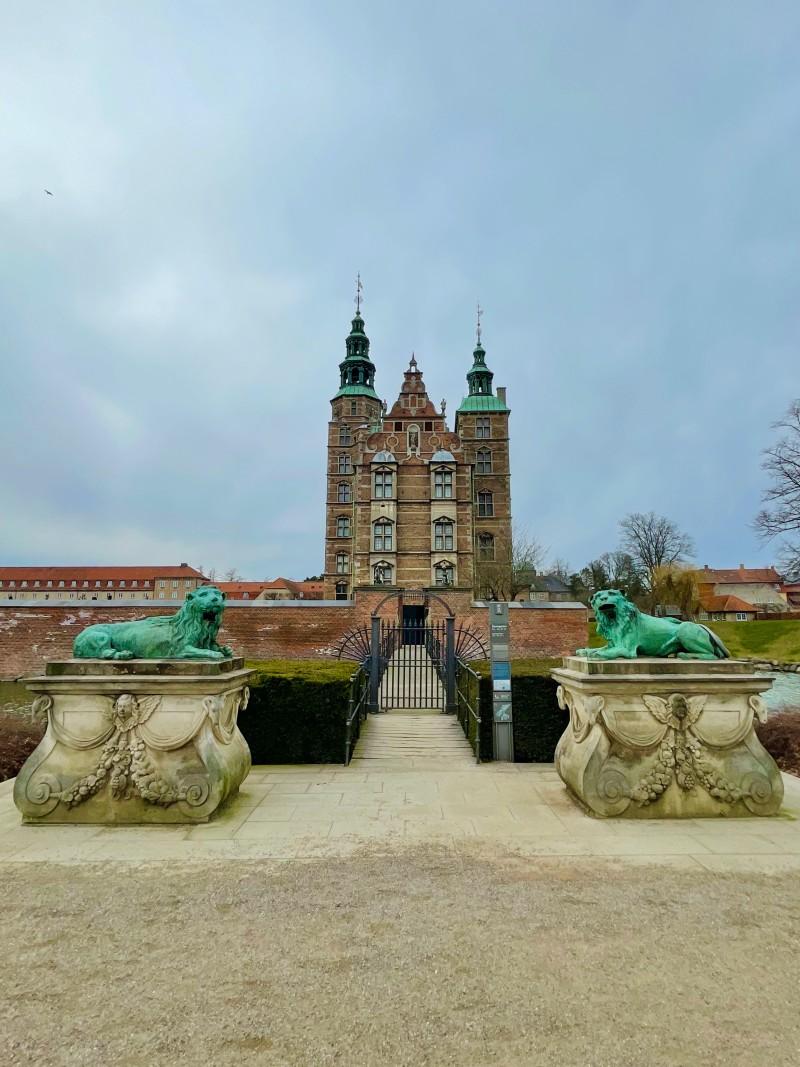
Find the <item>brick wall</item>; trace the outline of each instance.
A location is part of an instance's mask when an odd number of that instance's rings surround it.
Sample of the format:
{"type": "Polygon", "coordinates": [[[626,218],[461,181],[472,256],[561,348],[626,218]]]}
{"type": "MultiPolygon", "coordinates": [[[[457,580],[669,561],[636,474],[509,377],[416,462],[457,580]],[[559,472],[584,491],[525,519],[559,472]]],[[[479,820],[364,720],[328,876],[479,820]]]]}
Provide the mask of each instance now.
{"type": "MultiPolygon", "coordinates": [[[[356,602],[230,602],[226,607],[220,639],[248,658],[316,658],[354,626],[369,624],[369,617],[385,594],[371,591],[357,596],[356,602]]],[[[47,660],[70,658],[73,639],[80,630],[93,623],[125,621],[177,610],[178,604],[117,605],[82,607],[60,604],[0,604],[0,678],[6,679],[41,670],[47,660]]],[[[513,606],[510,611],[511,653],[513,658],[555,656],[570,653],[587,642],[587,613],[585,608],[533,608],[513,606]]],[[[448,591],[446,598],[456,615],[458,625],[469,624],[486,635],[487,631],[487,608],[474,605],[467,591],[448,591]]],[[[396,602],[388,602],[381,613],[386,618],[396,618],[396,602]]],[[[440,617],[446,612],[432,600],[430,617],[440,617]]]]}

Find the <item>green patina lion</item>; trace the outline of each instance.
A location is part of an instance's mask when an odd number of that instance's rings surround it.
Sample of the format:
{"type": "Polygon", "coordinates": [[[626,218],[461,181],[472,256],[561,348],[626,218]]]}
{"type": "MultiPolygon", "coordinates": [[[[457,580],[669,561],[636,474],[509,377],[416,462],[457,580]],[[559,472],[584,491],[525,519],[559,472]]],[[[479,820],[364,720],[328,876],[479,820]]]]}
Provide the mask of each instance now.
{"type": "Polygon", "coordinates": [[[578,649],[575,655],[598,659],[676,656],[685,659],[718,659],[729,658],[730,654],[717,636],[706,626],[692,622],[683,622],[669,618],[659,618],[643,613],[618,590],[600,590],[591,598],[591,605],[595,613],[598,633],[608,641],[606,647],[578,649]]]}
{"type": "Polygon", "coordinates": [[[202,586],[188,593],[180,610],[175,615],[151,617],[129,622],[94,624],[81,631],[74,640],[73,651],[75,658],[126,659],[206,659],[217,660],[231,657],[232,651],[228,646],[220,646],[216,640],[224,608],[224,594],[214,586],[202,586]]]}

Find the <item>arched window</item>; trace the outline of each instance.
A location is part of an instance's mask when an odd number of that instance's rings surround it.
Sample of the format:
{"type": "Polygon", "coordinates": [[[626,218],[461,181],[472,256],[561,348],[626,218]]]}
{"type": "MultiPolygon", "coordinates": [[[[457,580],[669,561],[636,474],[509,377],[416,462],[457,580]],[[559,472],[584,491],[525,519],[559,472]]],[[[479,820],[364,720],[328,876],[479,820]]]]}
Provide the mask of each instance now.
{"type": "Polygon", "coordinates": [[[445,468],[439,468],[434,473],[434,496],[438,499],[451,499],[453,495],[453,471],[445,468]]]}
{"type": "Polygon", "coordinates": [[[346,582],[337,582],[335,588],[335,599],[340,600],[344,600],[348,599],[348,587],[346,582]]]}
{"type": "Polygon", "coordinates": [[[374,478],[374,497],[377,499],[390,499],[393,495],[393,470],[383,468],[375,471],[374,478]]]}
{"type": "Polygon", "coordinates": [[[477,453],[477,474],[492,474],[492,454],[490,450],[486,449],[479,449],[477,453]]]}
{"type": "Polygon", "coordinates": [[[351,485],[347,482],[338,483],[337,496],[338,502],[345,503],[351,503],[351,485]]]}
{"type": "Polygon", "coordinates": [[[379,561],[373,568],[374,584],[392,584],[393,568],[391,564],[385,561],[379,561]]]}
{"type": "Polygon", "coordinates": [[[392,551],[393,547],[393,530],[392,523],[387,520],[378,520],[373,525],[373,551],[392,551]]]}
{"type": "Polygon", "coordinates": [[[350,456],[345,454],[337,456],[338,464],[338,474],[348,474],[352,473],[350,460],[350,456]]]}
{"type": "Polygon", "coordinates": [[[347,553],[341,552],[336,554],[336,572],[342,574],[349,573],[349,557],[347,553]]]}
{"type": "Polygon", "coordinates": [[[339,446],[350,446],[352,443],[351,426],[344,424],[339,426],[339,446]]]}
{"type": "Polygon", "coordinates": [[[493,494],[489,491],[484,490],[478,492],[478,515],[481,517],[492,517],[494,513],[493,508],[493,494]]]}
{"type": "Polygon", "coordinates": [[[336,537],[350,537],[351,533],[350,516],[338,516],[336,522],[336,537]]]}
{"type": "Polygon", "coordinates": [[[453,585],[454,569],[451,563],[442,562],[435,565],[434,570],[435,585],[449,586],[453,585]]]}
{"type": "Polygon", "coordinates": [[[437,520],[434,525],[434,549],[438,551],[452,551],[454,547],[454,524],[452,520],[446,518],[437,520]]]}
{"type": "Polygon", "coordinates": [[[479,561],[493,561],[495,557],[495,547],[493,534],[488,533],[481,533],[478,535],[479,557],[479,561]]]}

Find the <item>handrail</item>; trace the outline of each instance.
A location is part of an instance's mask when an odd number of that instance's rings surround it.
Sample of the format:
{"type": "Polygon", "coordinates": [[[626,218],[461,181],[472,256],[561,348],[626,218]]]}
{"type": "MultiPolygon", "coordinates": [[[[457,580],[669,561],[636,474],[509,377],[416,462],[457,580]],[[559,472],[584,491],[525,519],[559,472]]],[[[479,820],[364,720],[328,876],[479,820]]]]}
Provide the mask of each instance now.
{"type": "Polygon", "coordinates": [[[456,702],[457,716],[467,739],[471,741],[470,719],[474,722],[474,742],[473,749],[477,763],[480,763],[481,718],[480,713],[480,677],[464,660],[456,659],[456,702]],[[474,682],[475,697],[473,707],[468,689],[470,682],[474,682]],[[468,681],[462,690],[462,680],[465,676],[468,681]]]}
{"type": "Polygon", "coordinates": [[[366,719],[366,704],[369,691],[368,679],[369,674],[364,665],[360,665],[350,677],[350,691],[348,705],[348,712],[345,724],[345,748],[344,765],[348,766],[352,757],[354,747],[360,735],[361,722],[366,719]],[[359,688],[361,693],[357,696],[359,688]]]}

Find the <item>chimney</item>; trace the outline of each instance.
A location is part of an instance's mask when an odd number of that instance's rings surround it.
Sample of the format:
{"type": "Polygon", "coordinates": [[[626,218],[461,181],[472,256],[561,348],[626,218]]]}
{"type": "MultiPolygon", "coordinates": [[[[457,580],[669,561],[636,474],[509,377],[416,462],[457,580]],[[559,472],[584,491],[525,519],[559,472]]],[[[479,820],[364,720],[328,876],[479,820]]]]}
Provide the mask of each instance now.
{"type": "Polygon", "coordinates": [[[507,405],[506,394],[507,387],[503,386],[498,386],[496,392],[497,390],[497,396],[503,405],[507,405]]]}
{"type": "Polygon", "coordinates": [[[181,568],[186,568],[188,567],[188,563],[184,562],[181,562],[180,565],[181,568]]]}
{"type": "Polygon", "coordinates": [[[704,564],[704,570],[707,571],[710,569],[708,564],[704,564]]]}
{"type": "Polygon", "coordinates": [[[739,570],[742,571],[745,569],[744,563],[740,563],[739,566],[739,570]]]}

